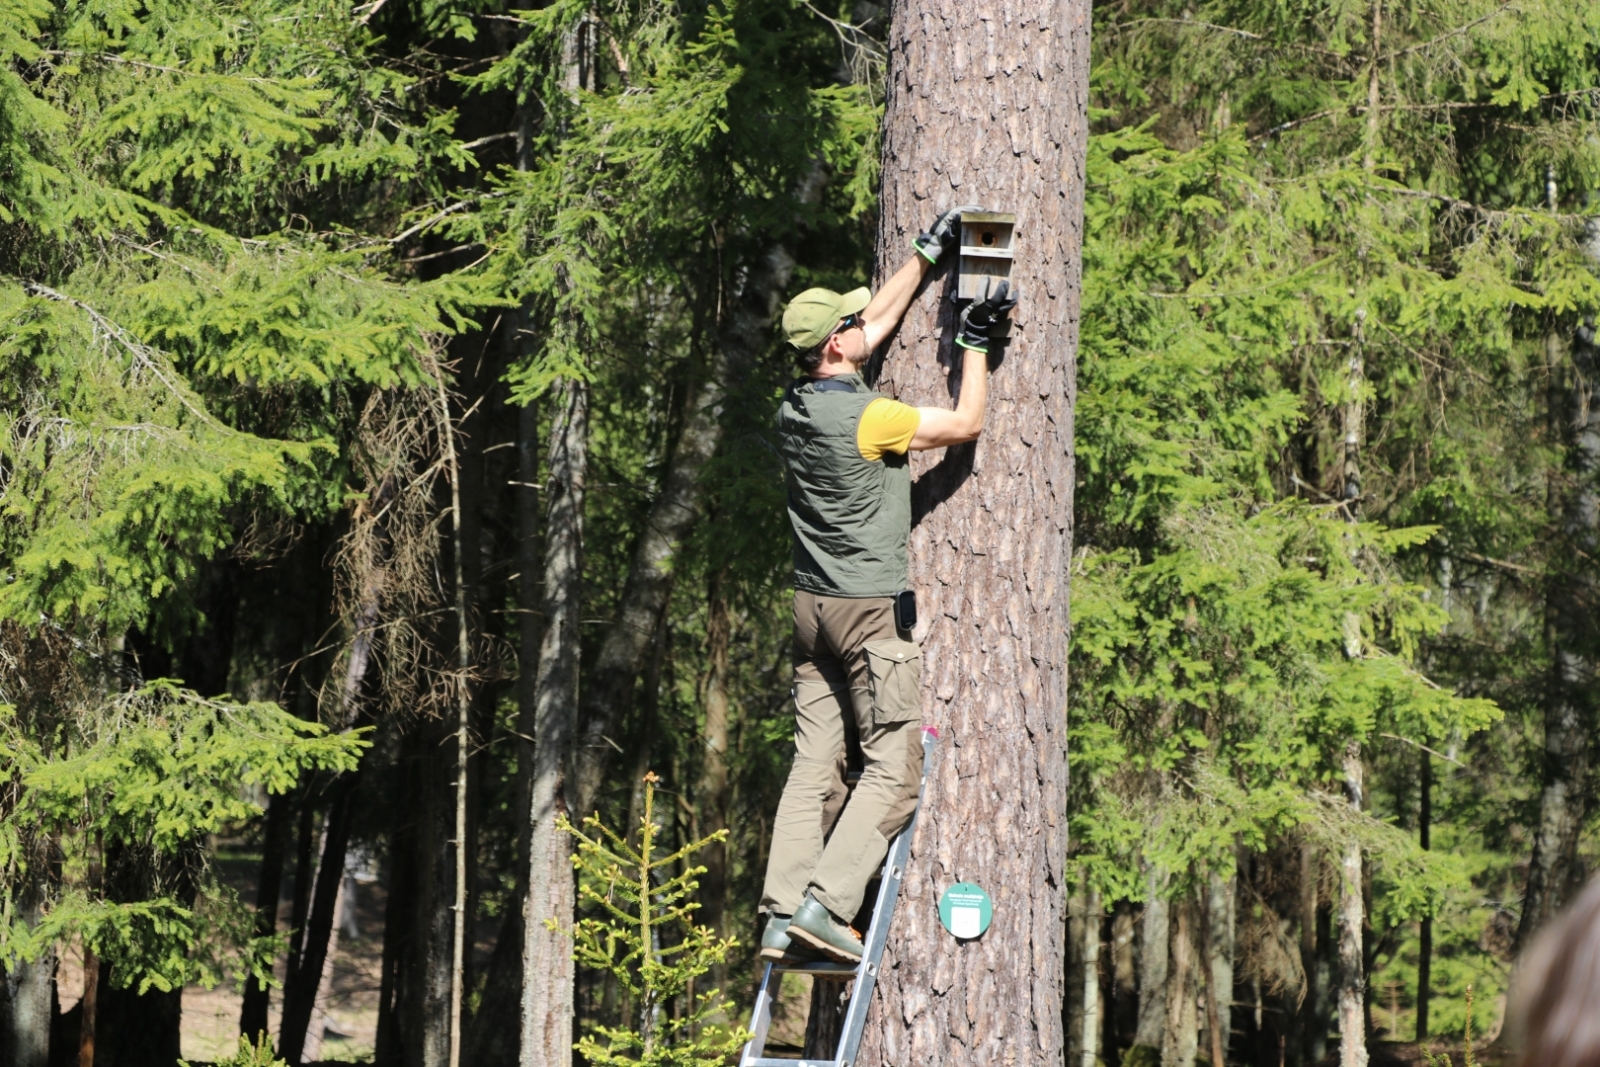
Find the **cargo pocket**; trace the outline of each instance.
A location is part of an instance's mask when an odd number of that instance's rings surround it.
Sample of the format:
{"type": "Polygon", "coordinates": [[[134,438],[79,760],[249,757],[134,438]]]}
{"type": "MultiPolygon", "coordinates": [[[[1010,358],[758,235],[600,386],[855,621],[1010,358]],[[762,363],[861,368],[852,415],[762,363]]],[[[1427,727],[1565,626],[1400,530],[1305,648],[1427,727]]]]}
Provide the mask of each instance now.
{"type": "Polygon", "coordinates": [[[867,658],[873,710],[874,726],[920,720],[920,647],[913,641],[895,638],[867,642],[864,647],[867,658]]]}

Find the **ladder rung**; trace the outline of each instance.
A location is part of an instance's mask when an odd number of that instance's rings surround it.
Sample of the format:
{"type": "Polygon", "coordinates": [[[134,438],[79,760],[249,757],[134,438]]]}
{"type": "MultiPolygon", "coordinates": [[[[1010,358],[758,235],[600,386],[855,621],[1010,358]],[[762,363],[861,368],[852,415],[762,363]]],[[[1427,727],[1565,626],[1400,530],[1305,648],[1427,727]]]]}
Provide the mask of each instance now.
{"type": "Polygon", "coordinates": [[[838,962],[817,960],[819,961],[804,961],[791,963],[773,962],[772,969],[776,972],[780,972],[822,975],[837,975],[841,977],[851,977],[859,970],[859,964],[847,964],[838,962]]]}
{"type": "Polygon", "coordinates": [[[770,1057],[762,1057],[746,1061],[747,1067],[837,1067],[834,1060],[824,1060],[770,1057]]]}

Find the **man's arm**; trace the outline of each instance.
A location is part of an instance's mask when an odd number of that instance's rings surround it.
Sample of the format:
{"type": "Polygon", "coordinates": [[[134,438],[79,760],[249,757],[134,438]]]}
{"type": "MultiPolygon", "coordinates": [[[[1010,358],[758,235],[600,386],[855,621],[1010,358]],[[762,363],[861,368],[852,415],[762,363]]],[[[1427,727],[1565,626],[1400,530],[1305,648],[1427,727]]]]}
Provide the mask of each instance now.
{"type": "Polygon", "coordinates": [[[963,213],[983,210],[977,205],[962,205],[945,210],[912,243],[916,251],[911,257],[879,290],[861,314],[867,351],[871,352],[877,349],[899,323],[927,272],[958,240],[957,226],[963,213]]]}
{"type": "Polygon", "coordinates": [[[920,422],[908,448],[915,451],[945,447],[975,440],[981,435],[985,416],[988,371],[987,352],[963,347],[964,358],[960,391],[955,409],[919,407],[920,422]]]}
{"type": "Polygon", "coordinates": [[[984,296],[967,306],[961,317],[956,346],[965,353],[960,391],[956,408],[952,411],[938,408],[919,408],[920,420],[918,429],[909,446],[914,451],[948,446],[977,439],[982,431],[987,397],[988,349],[994,336],[1003,329],[1011,311],[1017,305],[1019,293],[1007,280],[1000,280],[991,288],[986,285],[984,296]]]}
{"type": "Polygon", "coordinates": [[[889,335],[900,322],[922,281],[932,264],[921,255],[913,254],[901,268],[879,289],[861,315],[863,321],[867,351],[874,351],[889,335]]]}

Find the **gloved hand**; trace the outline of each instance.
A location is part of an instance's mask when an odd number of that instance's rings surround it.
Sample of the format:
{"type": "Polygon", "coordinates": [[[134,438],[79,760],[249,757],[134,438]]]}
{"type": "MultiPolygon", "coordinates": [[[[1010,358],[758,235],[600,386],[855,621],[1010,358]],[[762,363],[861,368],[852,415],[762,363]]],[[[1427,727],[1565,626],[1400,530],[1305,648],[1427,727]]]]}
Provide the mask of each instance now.
{"type": "Polygon", "coordinates": [[[979,205],[961,205],[947,210],[938,216],[926,231],[918,235],[912,242],[915,250],[931,263],[936,264],[944,253],[957,241],[959,217],[964,213],[982,211],[979,205]]]}
{"type": "Polygon", "coordinates": [[[1020,296],[1020,288],[1012,287],[1007,280],[1001,279],[988,289],[985,296],[972,302],[963,313],[957,340],[958,345],[976,351],[987,353],[992,336],[1002,328],[1020,296]]]}

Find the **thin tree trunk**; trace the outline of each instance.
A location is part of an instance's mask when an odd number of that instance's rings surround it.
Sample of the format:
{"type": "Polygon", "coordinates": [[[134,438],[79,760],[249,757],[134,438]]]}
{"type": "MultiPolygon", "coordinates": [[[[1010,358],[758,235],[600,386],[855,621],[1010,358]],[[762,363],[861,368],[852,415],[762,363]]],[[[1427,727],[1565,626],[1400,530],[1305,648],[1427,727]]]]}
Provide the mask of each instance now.
{"type": "MultiPolygon", "coordinates": [[[[1065,1033],[1066,662],[1073,483],[1072,443],[1079,308],[1090,10],[1087,0],[1043,0],[1002,8],[955,0],[893,0],[877,261],[880,282],[906,261],[912,237],[941,209],[968,202],[1016,214],[1014,279],[1023,297],[992,380],[984,436],[975,443],[915,456],[911,570],[922,626],[924,718],[943,731],[938,760],[927,782],[912,856],[860,1056],[862,1063],[1059,1065],[1066,1054],[1065,1033]],[[980,881],[995,899],[994,922],[982,938],[958,942],[939,928],[936,905],[941,890],[962,877],[980,881]]],[[[956,269],[949,266],[923,287],[886,349],[880,389],[908,404],[948,407],[960,384],[954,339],[956,269]]]]}
{"type": "MultiPolygon", "coordinates": [[[[1417,975],[1415,1040],[1420,1043],[1429,1036],[1429,1003],[1431,992],[1431,974],[1433,922],[1431,916],[1425,916],[1420,922],[1417,975]]],[[[1419,846],[1424,851],[1431,850],[1432,776],[1431,755],[1423,749],[1420,753],[1419,793],[1419,846]]]]}
{"type": "Polygon", "coordinates": [[[534,694],[535,712],[533,762],[527,821],[528,847],[527,897],[524,903],[523,987],[520,1017],[520,1062],[523,1067],[557,1067],[572,1061],[573,971],[570,946],[563,933],[546,928],[547,919],[570,927],[575,901],[569,838],[555,823],[568,811],[566,779],[579,695],[583,514],[587,462],[588,396],[584,383],[564,379],[553,392],[544,570],[543,637],[534,694]]]}
{"type": "MultiPolygon", "coordinates": [[[[1359,842],[1351,841],[1342,847],[1340,868],[1339,979],[1338,1005],[1340,1036],[1340,1067],[1366,1067],[1367,1059],[1364,1006],[1366,988],[1362,936],[1364,917],[1362,854],[1359,842]]],[[[1346,746],[1343,763],[1345,785],[1352,808],[1359,812],[1363,798],[1363,769],[1358,742],[1351,740],[1346,746]]]]}
{"type": "Polygon", "coordinates": [[[348,844],[356,782],[355,775],[341,775],[329,788],[331,798],[323,827],[323,842],[313,886],[303,948],[295,972],[286,980],[280,1029],[279,1056],[293,1065],[303,1062],[318,995],[331,947],[337,902],[348,844]]]}
{"type": "MultiPolygon", "coordinates": [[[[329,952],[339,888],[342,881],[360,769],[337,777],[328,789],[330,800],[323,827],[323,840],[314,878],[308,878],[304,898],[301,885],[297,885],[297,911],[303,898],[306,902],[305,922],[285,983],[278,1055],[292,1064],[300,1063],[329,952]]],[[[354,622],[352,642],[341,695],[342,729],[353,729],[362,715],[361,699],[372,655],[372,644],[380,618],[384,577],[381,569],[364,576],[360,604],[354,622]]],[[[370,505],[381,509],[394,495],[398,483],[390,476],[381,483],[370,505]]],[[[303,800],[308,812],[313,802],[309,787],[303,800]]],[[[300,870],[310,867],[303,852],[300,870]]],[[[302,816],[302,833],[308,829],[309,820],[302,816]]]]}
{"type": "Polygon", "coordinates": [[[322,969],[317,987],[311,1018],[302,1052],[302,1059],[308,1063],[322,1060],[323,1043],[327,1027],[330,1021],[330,1006],[334,968],[334,957],[337,952],[341,934],[341,925],[338,919],[343,913],[349,881],[348,877],[340,877],[334,905],[335,921],[330,930],[322,969]]]}
{"type": "MultiPolygon", "coordinates": [[[[1596,595],[1591,566],[1581,565],[1553,573],[1547,608],[1554,666],[1546,700],[1543,786],[1517,937],[1519,950],[1529,943],[1533,934],[1578,890],[1584,874],[1578,855],[1579,836],[1587,816],[1586,789],[1589,774],[1595,664],[1592,658],[1596,637],[1592,606],[1596,595]]],[[[1593,329],[1580,329],[1571,350],[1575,374],[1563,375],[1560,338],[1551,333],[1546,342],[1550,423],[1555,441],[1566,445],[1565,488],[1551,491],[1551,510],[1559,514],[1571,550],[1566,556],[1591,559],[1600,545],[1600,494],[1595,491],[1595,473],[1600,470],[1600,419],[1590,385],[1600,367],[1593,329]],[[1562,387],[1564,377],[1570,377],[1570,396],[1562,387]]]]}
{"type": "Polygon", "coordinates": [[[1153,1050],[1158,1056],[1162,1045],[1166,1014],[1166,994],[1170,946],[1170,903],[1164,895],[1168,878],[1166,872],[1152,866],[1146,870],[1146,900],[1140,922],[1140,944],[1138,978],[1139,1004],[1134,1046],[1153,1050]]]}
{"type": "Polygon", "coordinates": [[[711,360],[687,391],[682,431],[632,555],[618,613],[602,638],[589,684],[580,701],[583,730],[576,754],[572,796],[576,812],[592,812],[612,747],[609,739],[631,699],[654,637],[654,628],[668,602],[676,571],[673,565],[682,542],[702,516],[705,502],[700,477],[721,439],[723,382],[740,368],[760,358],[771,342],[772,325],[795,264],[782,245],[775,245],[752,262],[722,324],[711,360]]]}
{"type": "Polygon", "coordinates": [[[1136,939],[1136,915],[1134,903],[1124,899],[1115,905],[1112,927],[1111,1002],[1106,1013],[1106,1030],[1102,1040],[1108,1047],[1119,1048],[1125,1043],[1131,1043],[1137,1021],[1138,997],[1135,945],[1136,939]]]}
{"type": "Polygon", "coordinates": [[[1083,958],[1082,963],[1082,1016],[1081,1067],[1095,1067],[1100,1051],[1101,1016],[1099,963],[1101,946],[1102,906],[1099,889],[1089,884],[1085,893],[1083,958]]]}
{"type": "Polygon", "coordinates": [[[467,913],[468,776],[470,756],[472,648],[463,528],[461,471],[456,442],[456,433],[444,379],[441,371],[436,379],[439,425],[451,495],[454,578],[454,605],[457,624],[457,719],[455,737],[454,830],[451,846],[453,858],[454,890],[452,918],[449,1015],[448,1020],[448,1067],[460,1067],[462,1006],[464,997],[466,928],[470,917],[467,913]]]}
{"type": "MultiPolygon", "coordinates": [[[[1365,916],[1362,853],[1359,841],[1352,838],[1341,846],[1338,950],[1339,978],[1338,1001],[1341,1067],[1365,1067],[1368,1057],[1366,1048],[1364,939],[1365,916]]],[[[1355,343],[1351,349],[1347,372],[1347,396],[1343,411],[1343,500],[1349,522],[1360,522],[1363,507],[1360,463],[1364,432],[1364,386],[1365,308],[1356,312],[1355,343]]],[[[1351,810],[1359,817],[1363,804],[1363,769],[1359,737],[1347,740],[1341,763],[1351,810]]],[[[1345,654],[1352,660],[1364,656],[1360,617],[1352,611],[1344,619],[1345,654]]],[[[1373,37],[1375,46],[1381,30],[1381,4],[1374,4],[1373,37]]],[[[1377,67],[1374,63],[1369,96],[1377,97],[1377,67]]],[[[1369,152],[1366,168],[1372,169],[1370,148],[1373,137],[1369,120],[1369,152]]]]}
{"type": "Polygon", "coordinates": [[[94,1067],[98,997],[99,961],[92,949],[85,946],[83,964],[83,991],[80,1003],[80,1022],[77,1067],[94,1067]]]}
{"type": "MultiPolygon", "coordinates": [[[[47,1067],[50,1059],[50,1036],[57,955],[51,947],[33,961],[12,960],[0,973],[0,1061],[11,1067],[47,1067]]],[[[43,914],[46,864],[38,862],[39,857],[32,857],[33,861],[19,893],[17,916],[29,927],[36,926],[43,914]]]]}
{"type": "Polygon", "coordinates": [[[1301,961],[1306,980],[1306,995],[1295,1017],[1299,1032],[1299,1062],[1308,1065],[1319,1064],[1325,1053],[1326,1028],[1323,1017],[1325,983],[1318,942],[1320,899],[1321,860],[1316,848],[1308,843],[1300,847],[1300,913],[1299,920],[1301,961]]]}
{"type": "Polygon", "coordinates": [[[286,973],[291,976],[298,971],[300,958],[305,940],[305,929],[309,914],[313,880],[315,876],[316,846],[315,804],[312,784],[308,783],[301,792],[296,827],[296,860],[294,880],[294,895],[291,903],[289,948],[286,973]]]}
{"type": "MultiPolygon", "coordinates": [[[[258,883],[254,932],[257,937],[269,937],[277,931],[277,914],[282,892],[283,870],[289,830],[289,814],[293,803],[291,793],[270,795],[264,823],[262,858],[258,883]]],[[[270,997],[269,986],[252,977],[246,981],[241,1008],[240,1033],[254,1041],[258,1035],[267,1031],[270,997]]]]}
{"type": "MultiPolygon", "coordinates": [[[[705,718],[702,774],[699,789],[701,835],[712,835],[727,828],[729,778],[728,763],[730,706],[729,685],[731,624],[731,611],[723,574],[714,571],[708,583],[707,668],[703,702],[705,718]]],[[[700,880],[701,908],[696,920],[724,936],[728,869],[728,846],[718,841],[707,847],[697,858],[706,869],[700,880]]],[[[726,967],[718,963],[708,978],[718,989],[726,985],[726,967]]]]}
{"type": "Polygon", "coordinates": [[[1222,1067],[1230,1043],[1234,977],[1234,883],[1213,872],[1208,874],[1203,890],[1204,926],[1203,941],[1206,963],[1208,1025],[1211,1029],[1212,1059],[1214,1067],[1222,1067]]]}
{"type": "Polygon", "coordinates": [[[1171,959],[1165,1000],[1167,1009],[1161,1048],[1162,1067],[1193,1067],[1198,1049],[1198,1025],[1194,969],[1193,897],[1187,894],[1172,903],[1171,959]]]}
{"type": "Polygon", "coordinates": [[[1211,978],[1215,980],[1219,1014],[1218,1032],[1222,1039],[1222,1050],[1226,1055],[1234,1030],[1234,950],[1237,943],[1237,887],[1234,880],[1226,880],[1214,872],[1206,886],[1210,894],[1211,924],[1210,948],[1211,978]]]}

